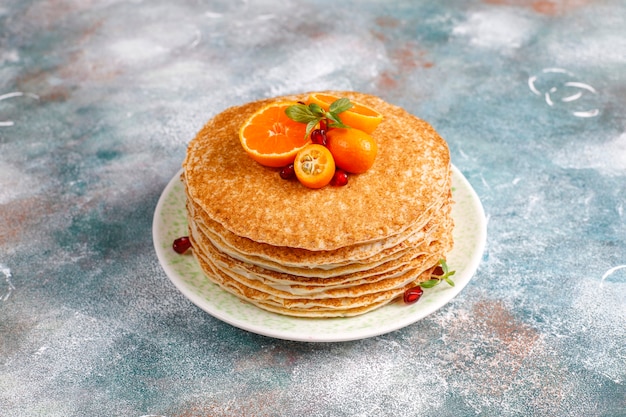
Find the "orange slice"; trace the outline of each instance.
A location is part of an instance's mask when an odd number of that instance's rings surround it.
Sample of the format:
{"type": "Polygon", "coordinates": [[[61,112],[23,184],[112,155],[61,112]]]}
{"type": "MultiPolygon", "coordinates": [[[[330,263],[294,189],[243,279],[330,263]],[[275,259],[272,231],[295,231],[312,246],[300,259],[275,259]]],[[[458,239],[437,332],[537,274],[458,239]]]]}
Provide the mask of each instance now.
{"type": "MultiPolygon", "coordinates": [[[[373,132],[383,119],[383,115],[377,111],[365,105],[357,103],[351,100],[353,107],[349,110],[339,113],[339,117],[344,124],[353,128],[359,129],[369,134],[373,132]]],[[[308,103],[315,103],[319,105],[324,109],[328,111],[330,105],[341,97],[329,94],[319,93],[313,93],[309,95],[308,103]]]]}
{"type": "Polygon", "coordinates": [[[283,167],[293,162],[297,153],[308,144],[309,140],[306,136],[306,124],[295,122],[285,114],[285,109],[297,102],[277,102],[264,106],[252,115],[241,127],[239,133],[240,142],[249,156],[262,165],[272,167],[283,167]]]}
{"type": "Polygon", "coordinates": [[[331,152],[324,146],[320,144],[309,144],[302,149],[297,155],[294,162],[294,168],[296,176],[301,183],[307,187],[316,189],[321,188],[328,184],[334,176],[335,170],[335,163],[331,152]]]}

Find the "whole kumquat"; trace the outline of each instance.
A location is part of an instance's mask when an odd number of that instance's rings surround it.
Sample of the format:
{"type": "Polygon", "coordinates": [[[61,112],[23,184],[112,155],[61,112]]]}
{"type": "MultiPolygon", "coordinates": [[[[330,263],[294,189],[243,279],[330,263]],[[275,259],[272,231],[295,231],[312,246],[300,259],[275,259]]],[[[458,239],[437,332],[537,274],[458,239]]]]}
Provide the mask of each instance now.
{"type": "Polygon", "coordinates": [[[328,141],[327,146],[333,156],[336,166],[350,173],[357,174],[363,173],[369,169],[374,163],[378,150],[376,142],[372,136],[361,130],[352,128],[345,129],[341,128],[337,128],[327,131],[327,137],[328,141]]]}

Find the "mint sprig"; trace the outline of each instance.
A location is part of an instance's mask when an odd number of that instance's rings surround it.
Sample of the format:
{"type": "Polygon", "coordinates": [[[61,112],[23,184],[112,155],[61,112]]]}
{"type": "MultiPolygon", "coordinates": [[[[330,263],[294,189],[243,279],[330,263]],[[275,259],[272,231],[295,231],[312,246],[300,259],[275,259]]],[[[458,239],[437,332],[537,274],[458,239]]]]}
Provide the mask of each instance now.
{"type": "Polygon", "coordinates": [[[286,115],[291,119],[297,122],[307,124],[306,131],[307,137],[313,129],[322,121],[326,121],[327,128],[349,128],[340,119],[339,114],[352,108],[353,105],[348,98],[340,98],[331,104],[328,111],[324,110],[322,107],[315,103],[305,104],[295,104],[288,107],[285,110],[286,115]]]}
{"type": "Polygon", "coordinates": [[[440,275],[431,275],[436,278],[419,283],[419,286],[426,288],[431,288],[437,285],[442,281],[447,282],[450,286],[454,287],[455,284],[450,277],[455,274],[456,271],[449,271],[449,267],[444,259],[440,259],[439,262],[441,269],[444,272],[440,275]]]}

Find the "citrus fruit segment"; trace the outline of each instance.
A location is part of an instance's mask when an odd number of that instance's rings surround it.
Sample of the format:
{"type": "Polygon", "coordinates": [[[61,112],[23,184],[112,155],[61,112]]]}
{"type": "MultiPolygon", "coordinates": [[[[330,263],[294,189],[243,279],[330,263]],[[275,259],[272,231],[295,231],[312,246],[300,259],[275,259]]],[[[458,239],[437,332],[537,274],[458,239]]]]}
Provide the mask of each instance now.
{"type": "MultiPolygon", "coordinates": [[[[377,111],[365,105],[352,101],[353,107],[346,111],[339,113],[339,117],[344,124],[351,127],[364,131],[369,134],[373,132],[383,119],[383,115],[377,111]]],[[[308,99],[308,103],[313,103],[317,104],[327,111],[329,110],[331,104],[335,101],[342,98],[334,95],[321,93],[311,93],[308,99]]]]}
{"type": "Polygon", "coordinates": [[[294,161],[296,155],[309,141],[306,135],[306,125],[292,120],[285,114],[285,109],[296,102],[280,102],[267,105],[255,112],[242,126],[239,131],[240,141],[245,151],[256,161],[263,165],[271,167],[282,167],[294,161]]]}
{"type": "Polygon", "coordinates": [[[327,131],[327,146],[333,156],[336,166],[341,168],[348,172],[355,174],[359,174],[368,170],[374,163],[378,150],[376,142],[372,136],[365,132],[358,129],[350,128],[346,129],[340,128],[334,128],[327,131]]]}
{"type": "Polygon", "coordinates": [[[330,182],[335,172],[335,163],[332,155],[329,149],[319,144],[309,144],[299,151],[294,162],[295,175],[302,184],[310,188],[322,188],[330,182]]]}

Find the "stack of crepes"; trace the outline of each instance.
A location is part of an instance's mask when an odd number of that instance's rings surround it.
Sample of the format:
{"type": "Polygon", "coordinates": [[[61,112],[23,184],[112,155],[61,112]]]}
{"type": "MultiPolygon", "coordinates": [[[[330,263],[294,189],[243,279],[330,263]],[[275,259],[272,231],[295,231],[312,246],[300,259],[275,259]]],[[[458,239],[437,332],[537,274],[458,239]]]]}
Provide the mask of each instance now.
{"type": "Polygon", "coordinates": [[[281,180],[276,169],[267,168],[253,161],[240,146],[238,129],[256,110],[273,101],[305,101],[307,94],[262,100],[227,109],[210,120],[189,145],[183,167],[182,180],[186,189],[189,231],[193,253],[207,277],[228,292],[263,309],[291,316],[308,317],[344,317],[358,315],[380,307],[400,297],[409,288],[431,278],[431,274],[452,247],[451,188],[451,166],[447,144],[428,123],[376,97],[359,93],[334,91],[328,93],[348,98],[373,108],[383,114],[384,120],[373,133],[379,149],[375,163],[366,173],[350,176],[348,186],[311,190],[294,181],[281,180]]]}

